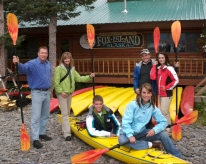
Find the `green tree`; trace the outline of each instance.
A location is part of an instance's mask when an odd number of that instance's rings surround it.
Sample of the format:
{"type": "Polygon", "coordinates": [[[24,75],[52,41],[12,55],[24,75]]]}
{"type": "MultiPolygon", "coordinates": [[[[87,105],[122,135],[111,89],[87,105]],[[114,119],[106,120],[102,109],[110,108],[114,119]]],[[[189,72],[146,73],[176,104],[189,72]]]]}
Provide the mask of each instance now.
{"type": "Polygon", "coordinates": [[[19,24],[24,25],[24,23],[28,22],[32,24],[37,24],[45,26],[49,26],[49,61],[51,62],[52,68],[52,73],[56,65],[56,32],[57,20],[68,20],[75,17],[79,15],[81,13],[76,9],[80,6],[84,7],[88,10],[95,8],[91,5],[97,0],[4,0],[4,9],[7,13],[11,12],[15,14],[18,18],[19,24]]]}
{"type": "MultiPolygon", "coordinates": [[[[0,41],[0,75],[3,75],[1,76],[5,75],[5,71],[6,73],[5,69],[6,61],[4,53],[4,43],[1,39],[0,41]]],[[[0,0],[0,36],[4,34],[4,17],[3,2],[4,1],[0,0]]]]}

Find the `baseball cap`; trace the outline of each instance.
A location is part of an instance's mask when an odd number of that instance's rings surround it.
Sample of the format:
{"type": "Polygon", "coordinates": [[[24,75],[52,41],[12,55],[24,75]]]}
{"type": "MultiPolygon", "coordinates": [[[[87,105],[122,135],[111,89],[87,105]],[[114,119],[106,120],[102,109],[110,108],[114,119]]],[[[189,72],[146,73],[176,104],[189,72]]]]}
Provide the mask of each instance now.
{"type": "Polygon", "coordinates": [[[145,54],[150,54],[149,50],[147,49],[142,49],[140,55],[145,54]]]}

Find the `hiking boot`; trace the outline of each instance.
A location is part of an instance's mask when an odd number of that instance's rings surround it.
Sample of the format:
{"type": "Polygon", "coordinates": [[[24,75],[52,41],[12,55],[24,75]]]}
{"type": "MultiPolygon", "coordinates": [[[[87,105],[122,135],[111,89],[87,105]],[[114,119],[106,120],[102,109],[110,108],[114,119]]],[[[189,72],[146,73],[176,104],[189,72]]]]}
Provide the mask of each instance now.
{"type": "Polygon", "coordinates": [[[52,138],[46,135],[39,135],[39,137],[41,140],[48,141],[52,140],[52,138]]]}
{"type": "Polygon", "coordinates": [[[33,146],[38,149],[43,147],[43,145],[38,141],[40,140],[34,140],[33,142],[33,146]]]}
{"type": "Polygon", "coordinates": [[[71,141],[71,136],[68,136],[64,139],[67,141],[71,141]]]}
{"type": "Polygon", "coordinates": [[[163,147],[161,142],[152,142],[152,148],[159,149],[157,150],[162,150],[163,147]]]}

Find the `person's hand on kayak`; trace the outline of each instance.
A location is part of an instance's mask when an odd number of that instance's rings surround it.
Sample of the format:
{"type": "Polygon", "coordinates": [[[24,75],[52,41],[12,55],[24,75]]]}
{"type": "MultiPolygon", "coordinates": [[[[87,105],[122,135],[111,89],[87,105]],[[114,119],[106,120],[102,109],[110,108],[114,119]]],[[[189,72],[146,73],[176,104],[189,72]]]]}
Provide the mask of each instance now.
{"type": "Polygon", "coordinates": [[[110,132],[110,137],[116,137],[118,135],[111,133],[110,132]]]}

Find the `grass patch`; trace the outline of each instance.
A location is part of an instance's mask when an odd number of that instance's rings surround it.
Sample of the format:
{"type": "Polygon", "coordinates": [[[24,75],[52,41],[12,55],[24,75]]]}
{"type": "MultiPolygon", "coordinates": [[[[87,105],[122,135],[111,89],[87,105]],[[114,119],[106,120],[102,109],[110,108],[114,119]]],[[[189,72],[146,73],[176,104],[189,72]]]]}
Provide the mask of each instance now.
{"type": "Polygon", "coordinates": [[[198,118],[196,122],[196,124],[204,126],[206,126],[206,101],[205,103],[203,99],[201,99],[201,102],[195,102],[194,107],[195,110],[198,110],[198,118]]]}

